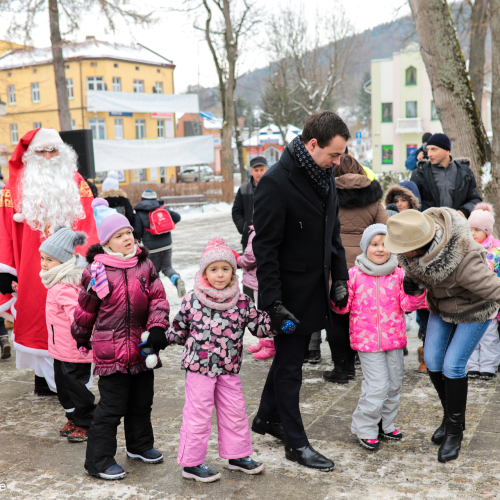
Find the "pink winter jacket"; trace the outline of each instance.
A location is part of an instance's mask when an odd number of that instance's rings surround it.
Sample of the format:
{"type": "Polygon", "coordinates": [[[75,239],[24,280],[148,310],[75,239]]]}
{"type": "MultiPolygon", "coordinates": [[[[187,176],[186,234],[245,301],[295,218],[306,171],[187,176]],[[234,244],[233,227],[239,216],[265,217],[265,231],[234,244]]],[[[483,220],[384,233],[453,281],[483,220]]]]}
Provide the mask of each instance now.
{"type": "Polygon", "coordinates": [[[364,273],[355,265],[349,271],[349,279],[348,284],[349,296],[348,303],[344,309],[333,308],[337,313],[344,314],[350,312],[350,318],[349,331],[351,347],[355,350],[365,352],[380,352],[404,348],[407,344],[405,329],[406,324],[404,313],[414,311],[420,308],[425,299],[425,292],[417,297],[409,296],[404,293],[403,286],[404,271],[397,266],[391,274],[384,276],[372,276],[364,273]]]}
{"type": "Polygon", "coordinates": [[[49,338],[48,345],[49,355],[53,358],[64,362],[83,363],[93,363],[92,351],[89,351],[88,356],[82,356],[78,350],[76,342],[72,336],[71,331],[71,326],[74,320],[74,312],[78,302],[78,298],[81,287],[68,284],[58,283],[47,290],[46,313],[46,320],[49,338]]]}
{"type": "Polygon", "coordinates": [[[239,267],[244,269],[244,275],[242,281],[243,285],[254,290],[258,290],[258,283],[256,274],[257,266],[256,259],[254,255],[253,250],[252,242],[255,235],[255,231],[253,225],[248,228],[250,229],[248,241],[247,245],[243,254],[237,260],[237,264],[239,267]]]}

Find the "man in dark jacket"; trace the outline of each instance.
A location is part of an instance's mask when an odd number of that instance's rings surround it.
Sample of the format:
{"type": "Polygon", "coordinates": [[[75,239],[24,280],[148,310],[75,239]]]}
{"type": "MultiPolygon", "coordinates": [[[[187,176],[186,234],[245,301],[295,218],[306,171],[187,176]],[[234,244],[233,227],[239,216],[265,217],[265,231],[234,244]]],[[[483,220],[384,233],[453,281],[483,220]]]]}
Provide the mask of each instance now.
{"type": "MultiPolygon", "coordinates": [[[[179,297],[183,297],[186,293],[185,283],[172,266],[172,236],[170,232],[154,235],[149,231],[150,227],[149,213],[161,207],[155,191],[147,189],[141,195],[141,201],[135,208],[136,213],[134,229],[134,234],[137,239],[142,239],[144,245],[149,251],[149,258],[153,263],[158,273],[163,272],[163,274],[169,278],[177,289],[179,297]]],[[[182,219],[178,213],[163,207],[170,215],[175,225],[182,219]]]]}
{"type": "Polygon", "coordinates": [[[455,209],[462,215],[468,218],[475,205],[481,201],[481,197],[477,188],[475,176],[469,166],[469,160],[463,159],[453,159],[450,154],[451,148],[450,139],[444,134],[434,134],[427,142],[427,150],[429,161],[420,162],[412,174],[411,179],[418,187],[422,201],[422,211],[432,207],[447,207],[455,209]]]}
{"type": "Polygon", "coordinates": [[[252,431],[262,434],[270,434],[284,441],[286,458],[308,467],[324,470],[333,470],[334,463],[315,451],[309,444],[302,421],[299,406],[299,396],[302,380],[302,366],[312,333],[325,328],[331,323],[330,297],[341,308],[347,301],[347,286],[348,272],[340,234],[339,209],[332,166],[340,162],[340,156],[345,150],[349,131],[343,120],[328,110],[313,115],[306,121],[302,134],[286,147],[280,159],[261,179],[255,192],[254,225],[257,232],[252,245],[257,262],[257,274],[259,285],[259,307],[269,312],[273,328],[278,335],[274,339],[276,352],[263,392],[258,412],[252,424],[252,431]],[[282,333],[281,328],[288,319],[298,326],[293,334],[282,333]],[[334,282],[330,293],[330,276],[334,282]]]}

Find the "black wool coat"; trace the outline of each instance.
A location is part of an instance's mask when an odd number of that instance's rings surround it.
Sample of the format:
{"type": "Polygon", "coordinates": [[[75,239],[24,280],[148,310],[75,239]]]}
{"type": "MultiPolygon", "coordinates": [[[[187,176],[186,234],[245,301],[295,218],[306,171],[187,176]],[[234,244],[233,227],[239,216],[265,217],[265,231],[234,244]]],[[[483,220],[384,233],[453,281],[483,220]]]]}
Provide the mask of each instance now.
{"type": "Polygon", "coordinates": [[[348,280],[348,275],[345,254],[340,235],[339,209],[334,178],[331,178],[329,193],[324,207],[313,189],[306,171],[296,163],[292,144],[288,144],[278,162],[272,166],[260,180],[254,194],[254,225],[256,232],[253,242],[253,249],[257,262],[257,275],[259,287],[259,309],[265,309],[279,299],[301,322],[296,334],[308,334],[325,328],[331,321],[331,312],[329,300],[330,278],[348,280]]]}
{"type": "Polygon", "coordinates": [[[254,206],[254,198],[255,184],[252,177],[250,181],[242,185],[237,192],[233,205],[232,214],[233,221],[236,226],[238,231],[242,236],[241,242],[244,250],[247,246],[249,235],[249,226],[252,225],[254,206]]]}

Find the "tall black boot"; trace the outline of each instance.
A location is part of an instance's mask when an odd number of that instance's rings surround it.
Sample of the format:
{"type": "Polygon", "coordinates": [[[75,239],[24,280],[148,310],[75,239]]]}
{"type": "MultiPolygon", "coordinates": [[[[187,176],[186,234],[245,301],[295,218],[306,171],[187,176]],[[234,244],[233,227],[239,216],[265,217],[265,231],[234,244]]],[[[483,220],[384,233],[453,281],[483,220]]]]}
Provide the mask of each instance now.
{"type": "Polygon", "coordinates": [[[468,383],[468,378],[452,379],[445,377],[446,400],[447,404],[446,408],[447,419],[445,427],[445,435],[438,452],[438,462],[447,462],[457,458],[461,447],[461,443],[463,439],[463,431],[465,428],[465,416],[467,399],[468,383]]]}
{"type": "Polygon", "coordinates": [[[428,371],[429,375],[432,382],[437,392],[444,410],[444,414],[442,422],[440,426],[436,430],[431,438],[432,442],[437,444],[441,444],[444,438],[445,432],[445,426],[447,418],[446,413],[446,398],[445,381],[442,372],[432,372],[428,371]]]}
{"type": "Polygon", "coordinates": [[[49,387],[45,378],[35,375],[34,394],[38,396],[57,396],[57,393],[52,391],[49,387]]]}
{"type": "Polygon", "coordinates": [[[330,382],[341,384],[347,384],[349,379],[348,377],[347,362],[345,361],[334,361],[334,370],[330,371],[323,371],[323,379],[330,382]]]}

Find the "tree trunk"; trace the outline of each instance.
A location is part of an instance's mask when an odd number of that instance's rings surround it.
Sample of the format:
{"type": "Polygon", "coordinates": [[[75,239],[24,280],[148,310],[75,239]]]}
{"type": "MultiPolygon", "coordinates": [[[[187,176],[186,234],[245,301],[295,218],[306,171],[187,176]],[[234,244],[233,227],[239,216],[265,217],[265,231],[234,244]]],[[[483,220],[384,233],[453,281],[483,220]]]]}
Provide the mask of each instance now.
{"type": "Polygon", "coordinates": [[[468,77],[464,58],[454,26],[447,0],[409,0],[421,48],[421,52],[431,84],[436,108],[444,131],[450,138],[452,145],[452,154],[456,157],[468,157],[480,189],[482,168],[491,156],[491,148],[473,95],[471,83],[468,77]]]}
{"type": "Polygon", "coordinates": [[[469,60],[469,72],[473,89],[477,105],[481,114],[481,109],[484,81],[485,50],[485,46],[488,24],[488,0],[475,0],[474,4],[472,8],[471,23],[470,51],[469,60]]]}
{"type": "Polygon", "coordinates": [[[491,171],[492,179],[488,184],[485,190],[486,198],[494,207],[496,214],[495,233],[497,237],[500,235],[500,0],[490,0],[490,25],[492,36],[492,87],[491,110],[491,117],[493,133],[493,149],[491,161],[491,171]]]}
{"type": "Polygon", "coordinates": [[[235,140],[237,148],[238,156],[239,167],[241,178],[242,185],[246,177],[246,173],[244,159],[243,146],[243,142],[241,136],[240,126],[238,122],[238,118],[237,114],[236,103],[234,103],[235,117],[235,140]]]}
{"type": "Polygon", "coordinates": [[[57,96],[60,131],[67,130],[71,130],[71,119],[69,105],[67,85],[62,50],[62,44],[59,23],[58,0],[48,0],[49,11],[50,33],[53,61],[57,96]]]}

